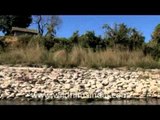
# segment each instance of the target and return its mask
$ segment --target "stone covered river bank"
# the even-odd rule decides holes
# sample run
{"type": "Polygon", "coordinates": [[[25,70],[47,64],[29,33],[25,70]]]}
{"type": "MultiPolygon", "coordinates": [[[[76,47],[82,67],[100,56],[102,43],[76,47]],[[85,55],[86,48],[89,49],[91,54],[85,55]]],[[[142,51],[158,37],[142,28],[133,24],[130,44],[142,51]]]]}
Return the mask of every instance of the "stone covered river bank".
{"type": "MultiPolygon", "coordinates": [[[[87,100],[89,104],[136,104],[140,103],[145,104],[156,104],[160,103],[160,100],[157,98],[160,98],[160,70],[156,69],[140,69],[132,70],[116,68],[114,69],[105,68],[101,69],[95,69],[77,68],[69,69],[51,68],[42,67],[44,68],[24,67],[18,67],[0,66],[0,104],[10,104],[11,101],[29,101],[25,104],[45,104],[44,101],[46,101],[46,104],[85,104],[85,102],[78,103],[80,101],[87,100]],[[97,100],[99,101],[89,102],[94,100],[97,100]],[[99,100],[104,100],[100,102],[99,100]],[[126,102],[129,100],[131,102],[126,102]],[[34,101],[41,101],[37,102],[34,101]]],[[[20,102],[15,102],[15,104],[20,104],[20,102]]]]}

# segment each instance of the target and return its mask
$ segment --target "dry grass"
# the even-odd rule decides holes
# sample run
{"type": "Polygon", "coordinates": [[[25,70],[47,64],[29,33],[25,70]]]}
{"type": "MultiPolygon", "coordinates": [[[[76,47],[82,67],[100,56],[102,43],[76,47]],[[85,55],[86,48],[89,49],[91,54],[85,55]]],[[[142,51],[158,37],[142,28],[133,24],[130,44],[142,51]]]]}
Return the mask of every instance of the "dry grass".
{"type": "Polygon", "coordinates": [[[8,64],[19,64],[26,63],[28,64],[39,63],[43,62],[41,60],[45,51],[43,50],[45,49],[38,47],[40,46],[36,46],[33,48],[34,47],[30,48],[21,48],[11,49],[5,52],[0,54],[0,63],[3,64],[7,63],[8,64]]]}
{"type": "Polygon", "coordinates": [[[60,50],[55,52],[47,51],[43,48],[38,45],[34,47],[22,48],[16,48],[5,52],[0,54],[0,63],[3,64],[45,64],[52,65],[55,67],[76,67],[80,66],[85,67],[92,67],[96,68],[101,67],[120,67],[124,66],[133,67],[152,68],[159,68],[160,65],[155,61],[153,59],[151,56],[144,56],[142,52],[140,51],[134,51],[132,52],[126,51],[112,50],[110,49],[102,51],[94,52],[90,49],[85,49],[78,46],[73,47],[72,51],[69,53],[64,50],[60,50]]]}
{"type": "Polygon", "coordinates": [[[70,64],[74,64],[76,66],[94,67],[119,67],[123,66],[134,67],[154,67],[159,67],[158,63],[157,62],[153,60],[151,56],[144,56],[144,54],[140,51],[132,51],[134,52],[125,51],[113,50],[109,49],[104,51],[95,52],[91,51],[91,49],[84,50],[84,49],[79,47],[75,47],[69,55],[70,60],[70,64]]]}

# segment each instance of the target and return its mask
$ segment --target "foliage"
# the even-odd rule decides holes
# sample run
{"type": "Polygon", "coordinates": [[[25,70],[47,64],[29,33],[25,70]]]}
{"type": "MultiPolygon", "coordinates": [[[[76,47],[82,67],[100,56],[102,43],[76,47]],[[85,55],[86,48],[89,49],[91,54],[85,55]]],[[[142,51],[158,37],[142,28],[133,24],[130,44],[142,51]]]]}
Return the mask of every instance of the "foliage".
{"type": "Polygon", "coordinates": [[[115,24],[113,28],[111,27],[107,24],[106,23],[103,27],[104,30],[105,28],[105,35],[106,33],[105,40],[108,42],[105,42],[109,45],[107,46],[114,48],[118,47],[120,49],[127,49],[131,50],[142,49],[142,46],[144,42],[144,36],[142,36],[142,34],[134,28],[129,28],[123,23],[121,24],[115,24]]]}
{"type": "Polygon", "coordinates": [[[72,36],[71,35],[70,40],[72,43],[77,45],[79,41],[79,36],[80,38],[79,33],[79,31],[75,31],[77,32],[74,32],[72,36]]]}
{"type": "Polygon", "coordinates": [[[101,36],[96,37],[98,36],[96,36],[94,31],[87,31],[87,32],[79,37],[78,42],[79,45],[85,48],[91,48],[95,51],[99,49],[102,49],[106,47],[105,43],[102,39],[101,36]]]}
{"type": "MultiPolygon", "coordinates": [[[[0,62],[5,62],[4,58],[9,59],[8,55],[15,54],[16,58],[13,58],[13,63],[23,62],[32,58],[29,56],[34,57],[35,61],[29,60],[36,64],[41,62],[45,64],[51,64],[55,66],[58,64],[57,67],[61,66],[80,66],[97,67],[101,67],[101,66],[105,67],[110,66],[114,67],[119,66],[132,66],[147,67],[147,63],[149,67],[154,67],[159,66],[160,56],[160,24],[156,26],[152,34],[152,39],[147,43],[144,42],[144,37],[141,32],[134,28],[128,27],[124,24],[116,24],[112,27],[106,24],[102,27],[105,29],[105,37],[97,36],[94,31],[88,31],[81,35],[80,36],[79,31],[75,31],[70,38],[55,37],[55,27],[60,23],[56,23],[52,17],[46,26],[46,30],[49,26],[53,28],[48,28],[47,35],[44,36],[40,34],[36,36],[28,35],[22,35],[18,36],[17,43],[15,39],[16,46],[14,46],[10,49],[7,48],[11,47],[7,44],[5,38],[10,39],[11,36],[0,37],[0,53],[3,57],[0,62]],[[38,57],[35,57],[26,52],[27,50],[32,53],[38,54],[38,57]],[[21,54],[28,54],[28,56],[24,56],[21,54]],[[39,51],[43,53],[38,52],[39,49],[42,49],[39,51]],[[38,49],[34,49],[35,46],[38,49]],[[21,60],[15,60],[19,58],[21,60]],[[65,57],[64,59],[63,54],[65,57]],[[142,62],[139,61],[142,60],[142,62]]],[[[0,19],[1,23],[4,20],[0,19]]]]}
{"type": "Polygon", "coordinates": [[[22,16],[14,15],[1,15],[0,18],[0,31],[1,31],[6,35],[12,34],[11,33],[12,26],[13,27],[20,27],[24,28],[28,27],[31,23],[32,22],[32,18],[31,15],[20,15],[22,16]]]}
{"type": "Polygon", "coordinates": [[[158,45],[160,42],[160,24],[158,24],[155,28],[152,34],[152,40],[156,42],[158,45]]]}
{"type": "Polygon", "coordinates": [[[144,50],[143,50],[145,54],[150,54],[154,59],[159,60],[160,58],[160,24],[158,24],[155,28],[152,34],[152,39],[146,44],[145,45],[144,50]]]}

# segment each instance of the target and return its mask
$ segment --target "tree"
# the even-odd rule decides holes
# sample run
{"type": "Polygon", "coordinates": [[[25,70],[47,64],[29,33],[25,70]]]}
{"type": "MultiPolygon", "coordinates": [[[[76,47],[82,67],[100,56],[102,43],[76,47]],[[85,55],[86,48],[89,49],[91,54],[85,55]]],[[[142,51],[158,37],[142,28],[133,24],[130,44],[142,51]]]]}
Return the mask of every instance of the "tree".
{"type": "Polygon", "coordinates": [[[43,35],[45,28],[47,24],[46,25],[45,17],[41,15],[38,15],[34,16],[34,23],[37,24],[38,32],[41,36],[43,35]]]}
{"type": "Polygon", "coordinates": [[[145,55],[150,54],[151,54],[154,59],[159,60],[160,56],[160,24],[158,24],[155,28],[151,36],[153,38],[145,45],[144,50],[145,55]]]}
{"type": "Polygon", "coordinates": [[[128,35],[130,31],[129,27],[128,29],[126,25],[122,23],[123,24],[115,24],[113,28],[112,29],[109,25],[105,24],[103,27],[103,29],[106,29],[105,34],[106,32],[106,37],[105,37],[111,47],[118,45],[124,46],[126,47],[129,41],[128,39],[128,35]]]}
{"type": "Polygon", "coordinates": [[[158,24],[155,28],[152,34],[152,40],[156,42],[158,45],[160,42],[160,24],[158,24]]]}
{"type": "Polygon", "coordinates": [[[31,15],[22,15],[24,16],[16,15],[1,15],[0,18],[0,31],[1,31],[6,35],[12,34],[11,33],[12,26],[13,27],[20,27],[24,28],[28,27],[31,23],[32,22],[32,18],[31,15]]]}
{"type": "Polygon", "coordinates": [[[34,22],[35,25],[36,23],[38,31],[41,36],[45,34],[43,33],[46,32],[45,36],[52,37],[50,36],[54,37],[56,33],[56,27],[58,27],[61,23],[62,22],[60,18],[58,17],[60,16],[52,15],[35,15],[33,16],[34,22]]]}
{"type": "Polygon", "coordinates": [[[142,45],[143,47],[145,37],[141,34],[143,33],[138,32],[134,27],[132,30],[131,28],[131,34],[129,40],[130,38],[129,49],[131,50],[142,49],[142,45]]]}
{"type": "Polygon", "coordinates": [[[96,36],[94,31],[87,31],[87,32],[79,37],[79,41],[78,41],[81,46],[87,48],[93,48],[94,51],[101,46],[102,41],[101,36],[96,37],[98,36],[96,36]]]}
{"type": "Polygon", "coordinates": [[[47,32],[45,36],[51,37],[55,37],[56,31],[56,29],[55,28],[59,26],[61,23],[62,22],[60,18],[58,17],[60,16],[51,15],[53,16],[48,16],[47,21],[47,32]]]}
{"type": "Polygon", "coordinates": [[[71,42],[75,44],[78,44],[79,36],[79,31],[75,31],[77,32],[74,32],[72,36],[70,38],[71,42]]]}
{"type": "Polygon", "coordinates": [[[127,25],[126,25],[122,23],[123,24],[115,24],[113,28],[112,29],[109,25],[105,24],[103,27],[105,30],[105,34],[106,34],[105,38],[107,42],[106,43],[111,47],[115,47],[127,49],[131,50],[139,48],[142,48],[142,46],[144,42],[144,36],[138,31],[134,28],[127,27],[127,25]]]}

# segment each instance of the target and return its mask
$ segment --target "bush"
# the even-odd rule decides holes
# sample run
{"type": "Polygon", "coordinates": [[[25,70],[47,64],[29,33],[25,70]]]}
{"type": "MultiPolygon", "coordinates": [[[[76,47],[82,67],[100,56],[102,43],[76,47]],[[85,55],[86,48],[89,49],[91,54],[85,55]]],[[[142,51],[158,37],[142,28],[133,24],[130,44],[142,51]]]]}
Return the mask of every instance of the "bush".
{"type": "Polygon", "coordinates": [[[5,46],[4,42],[0,40],[0,52],[3,51],[4,51],[5,46]]]}
{"type": "Polygon", "coordinates": [[[33,36],[31,35],[21,35],[19,36],[18,37],[18,47],[24,47],[28,45],[28,44],[31,40],[33,36]]]}
{"type": "Polygon", "coordinates": [[[46,49],[49,50],[54,46],[55,42],[53,38],[44,37],[44,39],[43,44],[46,49]]]}
{"type": "Polygon", "coordinates": [[[144,36],[138,31],[134,28],[126,27],[128,26],[123,23],[121,24],[115,24],[113,28],[106,24],[102,27],[105,29],[105,33],[106,33],[105,39],[107,42],[108,46],[112,48],[116,48],[124,50],[128,50],[132,51],[133,50],[142,49],[142,46],[144,42],[144,36]]]}
{"type": "Polygon", "coordinates": [[[99,36],[97,37],[94,32],[95,31],[87,31],[84,35],[80,36],[78,40],[78,45],[79,45],[85,48],[90,48],[94,50],[95,52],[97,50],[106,48],[105,40],[104,42],[101,37],[102,36],[99,36]]]}
{"type": "Polygon", "coordinates": [[[150,42],[144,45],[144,47],[143,51],[145,55],[150,55],[154,58],[152,59],[159,60],[160,56],[160,45],[158,44],[154,41],[150,41],[150,42]]]}
{"type": "Polygon", "coordinates": [[[5,41],[6,37],[4,36],[5,37],[1,37],[0,40],[0,52],[4,52],[8,46],[9,44],[5,41]]]}

